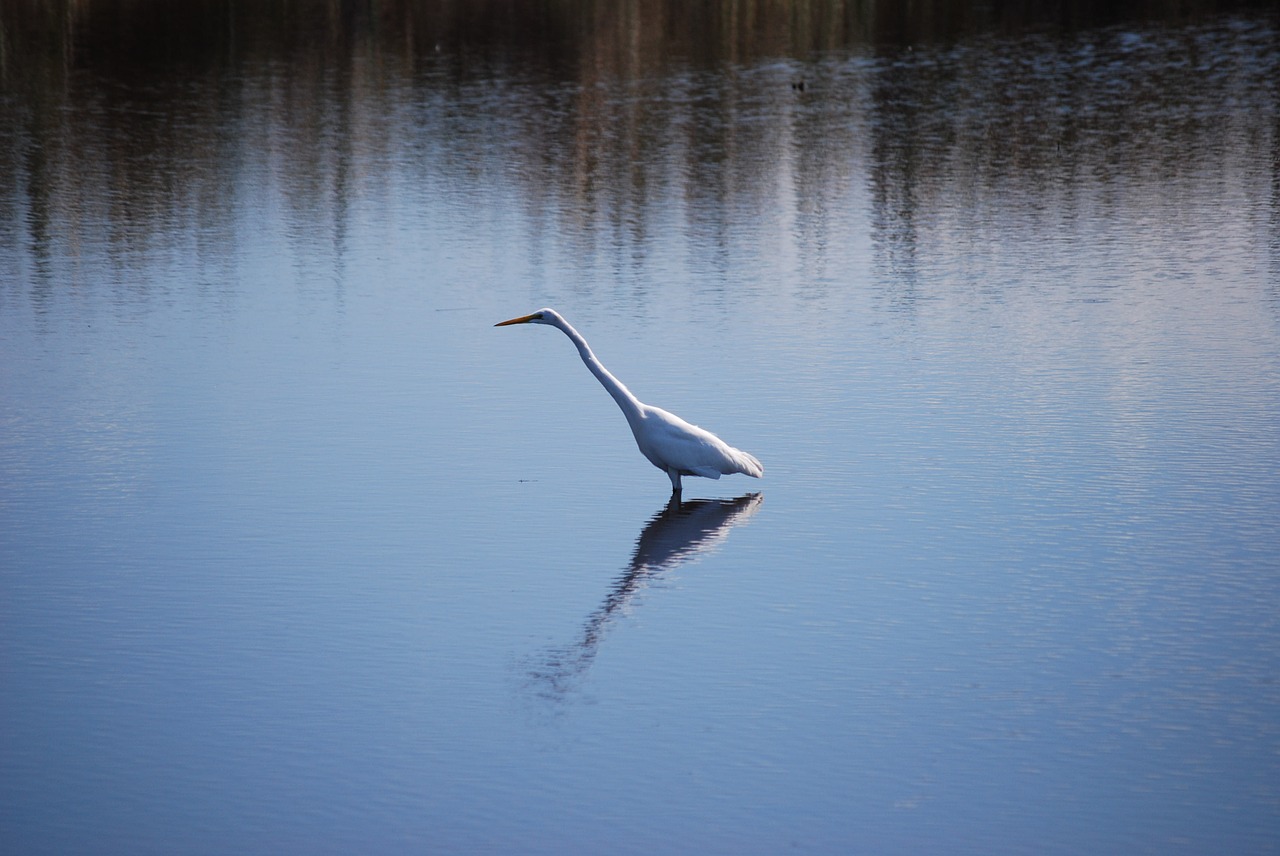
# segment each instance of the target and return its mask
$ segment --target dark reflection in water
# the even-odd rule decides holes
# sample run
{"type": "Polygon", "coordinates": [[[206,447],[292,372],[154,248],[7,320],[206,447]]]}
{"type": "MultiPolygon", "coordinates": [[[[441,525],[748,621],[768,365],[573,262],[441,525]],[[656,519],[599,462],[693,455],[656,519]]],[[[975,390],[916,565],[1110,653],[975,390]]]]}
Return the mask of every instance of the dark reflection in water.
{"type": "MultiPolygon", "coordinates": [[[[353,206],[384,207],[399,186],[450,193],[460,180],[509,182],[539,253],[558,229],[574,237],[582,257],[603,256],[616,270],[641,266],[677,202],[700,264],[720,273],[752,263],[740,255],[755,239],[737,226],[746,215],[770,224],[790,207],[809,290],[839,276],[823,258],[851,194],[867,193],[877,273],[896,302],[917,300],[919,251],[962,224],[979,232],[994,211],[1013,211],[1043,233],[1072,228],[1079,217],[1115,210],[1117,194],[1166,196],[1168,178],[1234,171],[1236,163],[1271,163],[1269,173],[1244,175],[1263,220],[1274,220],[1276,77],[1280,73],[1274,13],[1220,14],[1249,4],[995,4],[844,4],[521,3],[133,4],[112,2],[33,4],[0,0],[0,265],[38,303],[57,282],[81,283],[84,269],[65,260],[102,255],[127,272],[170,249],[176,231],[193,233],[210,283],[223,279],[216,248],[235,242],[234,222],[255,188],[278,184],[295,254],[328,277],[345,278],[353,206]]],[[[126,297],[145,297],[154,286],[138,281],[126,297]]],[[[1186,194],[1203,198],[1206,188],[1187,183],[1186,194]]]]}
{"type": "Polygon", "coordinates": [[[747,521],[758,511],[763,502],[763,493],[751,493],[732,499],[699,499],[681,502],[673,499],[647,523],[637,539],[633,555],[626,569],[617,578],[602,604],[584,623],[581,638],[569,645],[554,647],[534,657],[527,670],[527,688],[546,700],[563,701],[579,688],[581,680],[592,664],[608,629],[646,587],[658,577],[675,569],[718,547],[733,527],[747,521]]]}

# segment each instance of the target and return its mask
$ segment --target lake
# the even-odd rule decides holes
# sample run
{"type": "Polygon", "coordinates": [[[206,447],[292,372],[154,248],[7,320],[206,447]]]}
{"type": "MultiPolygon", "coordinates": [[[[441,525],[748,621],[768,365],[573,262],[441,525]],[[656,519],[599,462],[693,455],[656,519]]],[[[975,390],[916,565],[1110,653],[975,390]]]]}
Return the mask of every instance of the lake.
{"type": "Polygon", "coordinates": [[[4,3],[0,13],[0,850],[12,853],[1275,853],[1280,841],[1280,14],[1266,4],[1136,4],[1117,8],[862,4],[320,4],[4,3]],[[560,310],[629,389],[760,458],[764,477],[687,478],[678,504],[666,476],[642,458],[617,407],[554,328],[492,325],[546,306],[560,310]]]}

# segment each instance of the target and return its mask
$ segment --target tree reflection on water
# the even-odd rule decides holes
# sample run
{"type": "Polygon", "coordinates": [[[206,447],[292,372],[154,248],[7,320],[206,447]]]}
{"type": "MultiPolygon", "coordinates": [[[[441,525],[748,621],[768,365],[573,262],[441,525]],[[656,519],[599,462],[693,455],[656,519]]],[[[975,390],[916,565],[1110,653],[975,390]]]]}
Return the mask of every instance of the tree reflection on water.
{"type": "MultiPolygon", "coordinates": [[[[28,3],[0,0],[0,245],[18,270],[43,283],[76,278],[53,261],[90,250],[127,262],[132,254],[163,252],[163,234],[191,222],[209,242],[228,243],[245,188],[274,184],[297,228],[299,256],[337,255],[329,267],[341,273],[352,205],[388,206],[384,198],[404,187],[438,188],[495,177],[494,193],[534,226],[550,216],[578,241],[575,251],[626,260],[642,253],[675,212],[698,248],[698,262],[720,271],[751,236],[734,227],[744,216],[794,216],[794,235],[812,288],[838,274],[824,268],[822,248],[840,237],[838,223],[852,196],[867,192],[876,263],[901,300],[911,302],[919,251],[961,218],[980,219],[995,207],[1024,211],[1032,228],[1049,230],[1106,202],[1086,185],[1124,181],[1141,191],[1155,163],[1177,172],[1187,162],[1229,158],[1243,146],[1268,146],[1276,111],[1274,29],[1261,11],[1202,29],[1196,23],[1241,3],[1042,4],[870,3],[489,2],[261,3],[28,3]]],[[[1270,196],[1275,170],[1257,177],[1257,194],[1270,196]]]]}

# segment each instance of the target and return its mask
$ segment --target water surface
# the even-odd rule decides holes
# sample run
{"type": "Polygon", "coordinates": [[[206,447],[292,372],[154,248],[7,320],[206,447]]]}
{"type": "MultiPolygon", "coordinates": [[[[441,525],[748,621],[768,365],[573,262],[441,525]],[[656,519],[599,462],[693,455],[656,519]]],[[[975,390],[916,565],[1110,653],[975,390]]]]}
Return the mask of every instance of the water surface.
{"type": "Polygon", "coordinates": [[[1274,12],[1243,9],[1105,19],[784,15],[770,7],[748,22],[642,4],[624,14],[462,16],[422,3],[320,14],[229,6],[152,18],[97,3],[47,13],[5,5],[0,73],[0,840],[6,853],[265,852],[1273,852],[1280,837],[1280,541],[1280,121],[1280,37],[1274,12]],[[621,416],[557,330],[491,324],[547,305],[559,308],[638,397],[705,426],[764,461],[765,479],[686,480],[685,506],[668,507],[668,480],[637,453],[621,416]]]}

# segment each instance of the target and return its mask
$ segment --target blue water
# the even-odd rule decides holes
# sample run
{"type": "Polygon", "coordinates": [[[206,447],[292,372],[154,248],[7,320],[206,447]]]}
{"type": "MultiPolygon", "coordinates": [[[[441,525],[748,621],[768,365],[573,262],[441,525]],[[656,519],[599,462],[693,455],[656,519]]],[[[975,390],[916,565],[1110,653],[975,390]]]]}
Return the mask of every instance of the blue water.
{"type": "Polygon", "coordinates": [[[858,45],[791,58],[760,54],[723,62],[607,54],[571,67],[413,48],[365,34],[338,49],[243,45],[223,63],[126,72],[95,55],[41,77],[10,65],[0,114],[0,576],[0,850],[17,853],[683,852],[1272,853],[1280,836],[1280,204],[1276,191],[1278,37],[1273,15],[969,35],[906,47],[858,45]],[[765,478],[686,479],[685,506],[668,506],[669,481],[638,454],[621,414],[555,329],[491,325],[549,304],[561,310],[630,389],[761,458],[765,478]]]}

